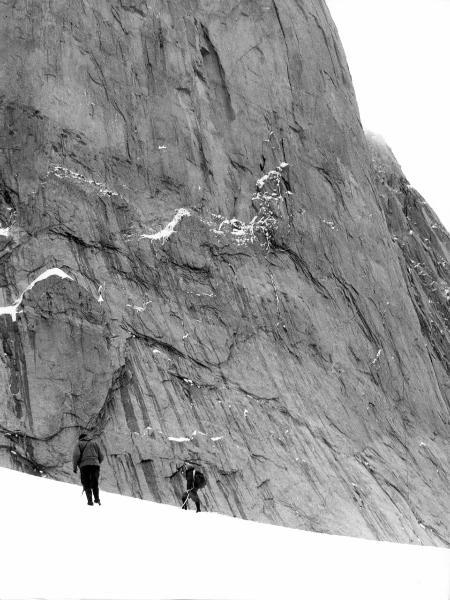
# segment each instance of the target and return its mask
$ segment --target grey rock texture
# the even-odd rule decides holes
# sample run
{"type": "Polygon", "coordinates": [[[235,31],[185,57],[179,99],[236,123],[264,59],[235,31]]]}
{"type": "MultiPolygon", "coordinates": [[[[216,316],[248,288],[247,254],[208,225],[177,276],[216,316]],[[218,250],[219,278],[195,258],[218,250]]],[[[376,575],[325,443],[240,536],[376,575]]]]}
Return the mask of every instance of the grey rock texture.
{"type": "Polygon", "coordinates": [[[188,458],[205,467],[210,480],[203,494],[206,508],[245,518],[314,530],[389,540],[443,545],[450,543],[449,503],[449,237],[418,193],[410,188],[388,149],[374,139],[366,142],[343,49],[323,0],[95,0],[12,0],[2,3],[0,26],[0,251],[1,307],[2,359],[0,365],[0,464],[67,481],[77,480],[71,469],[71,449],[82,428],[98,434],[108,457],[101,472],[104,489],[178,505],[184,484],[177,468],[188,458]]]}

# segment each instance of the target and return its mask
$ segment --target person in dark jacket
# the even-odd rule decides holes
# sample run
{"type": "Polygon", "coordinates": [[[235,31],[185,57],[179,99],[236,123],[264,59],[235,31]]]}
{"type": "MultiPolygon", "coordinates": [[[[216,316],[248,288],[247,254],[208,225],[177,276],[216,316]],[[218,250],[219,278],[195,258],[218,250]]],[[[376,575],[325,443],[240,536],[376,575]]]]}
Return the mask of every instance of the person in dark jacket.
{"type": "Polygon", "coordinates": [[[104,458],[104,456],[97,442],[89,438],[87,434],[81,434],[73,453],[73,470],[76,474],[78,466],[80,469],[81,482],[88,501],[88,505],[93,505],[92,497],[94,497],[94,502],[100,505],[99,490],[98,486],[100,470],[100,465],[104,458]]]}
{"type": "Polygon", "coordinates": [[[186,465],[183,469],[186,478],[187,488],[182,497],[182,509],[188,510],[188,500],[190,499],[194,501],[196,508],[196,513],[201,512],[200,504],[200,500],[198,496],[198,490],[205,485],[206,481],[202,472],[191,465],[186,465]]]}

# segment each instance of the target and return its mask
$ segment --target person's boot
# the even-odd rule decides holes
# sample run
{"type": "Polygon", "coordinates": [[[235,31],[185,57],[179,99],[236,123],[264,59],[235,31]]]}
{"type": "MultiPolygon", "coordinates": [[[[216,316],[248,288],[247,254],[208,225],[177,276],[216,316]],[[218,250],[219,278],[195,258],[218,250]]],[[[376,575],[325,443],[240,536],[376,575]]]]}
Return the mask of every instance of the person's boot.
{"type": "Polygon", "coordinates": [[[99,496],[99,491],[98,487],[94,487],[93,490],[94,498],[94,502],[98,504],[98,505],[102,505],[101,504],[99,496]]]}
{"type": "Polygon", "coordinates": [[[86,489],[85,492],[86,492],[86,496],[88,501],[87,504],[91,506],[93,505],[92,496],[92,490],[90,489],[86,489]]]}

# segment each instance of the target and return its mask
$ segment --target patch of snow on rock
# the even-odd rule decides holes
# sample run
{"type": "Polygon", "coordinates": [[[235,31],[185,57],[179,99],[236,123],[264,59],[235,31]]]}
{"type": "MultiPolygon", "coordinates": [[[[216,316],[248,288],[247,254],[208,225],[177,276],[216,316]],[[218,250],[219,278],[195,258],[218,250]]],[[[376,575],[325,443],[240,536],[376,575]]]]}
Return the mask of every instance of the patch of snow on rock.
{"type": "Polygon", "coordinates": [[[379,349],[375,358],[372,362],[372,364],[375,364],[377,362],[381,355],[382,349],[379,349]]]}
{"type": "Polygon", "coordinates": [[[152,240],[162,240],[163,244],[175,231],[175,226],[179,223],[184,216],[190,216],[190,212],[184,208],[180,208],[177,212],[172,220],[165,228],[158,232],[154,234],[144,234],[139,237],[144,238],[152,240]]]}
{"type": "Polygon", "coordinates": [[[12,305],[4,307],[0,307],[0,314],[10,314],[13,321],[16,321],[17,310],[21,303],[23,299],[24,294],[35,286],[35,284],[52,276],[57,276],[63,279],[67,278],[73,281],[73,278],[65,273],[65,272],[58,268],[52,268],[47,270],[40,275],[28,285],[26,289],[22,292],[17,300],[12,305]]]}
{"type": "Polygon", "coordinates": [[[99,188],[99,194],[107,196],[119,196],[118,193],[108,189],[105,184],[94,180],[86,178],[84,175],[62,166],[58,165],[52,165],[50,168],[49,173],[53,173],[57,178],[62,179],[72,179],[81,183],[85,184],[99,188]]]}

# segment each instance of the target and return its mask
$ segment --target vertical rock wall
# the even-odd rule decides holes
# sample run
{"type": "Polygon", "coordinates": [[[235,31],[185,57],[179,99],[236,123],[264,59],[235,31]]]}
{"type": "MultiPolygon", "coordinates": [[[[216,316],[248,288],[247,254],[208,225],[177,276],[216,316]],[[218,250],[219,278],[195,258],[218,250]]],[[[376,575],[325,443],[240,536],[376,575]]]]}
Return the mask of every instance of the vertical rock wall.
{"type": "Polygon", "coordinates": [[[108,456],[102,473],[104,488],[176,505],[184,484],[177,469],[186,458],[204,466],[210,477],[204,497],[207,508],[243,517],[315,530],[396,540],[442,544],[450,539],[448,518],[449,423],[448,304],[431,305],[408,260],[426,260],[442,296],[448,284],[449,237],[407,184],[390,186],[375,168],[360,123],[351,80],[339,39],[324,2],[308,0],[68,1],[10,0],[1,7],[0,126],[0,263],[3,353],[1,365],[0,462],[4,465],[71,481],[71,449],[81,427],[98,434],[108,456]],[[408,255],[397,241],[408,217],[417,223],[408,223],[408,255]],[[419,241],[425,236],[433,240],[433,252],[419,241]],[[432,327],[438,311],[439,333],[432,327]]]}

